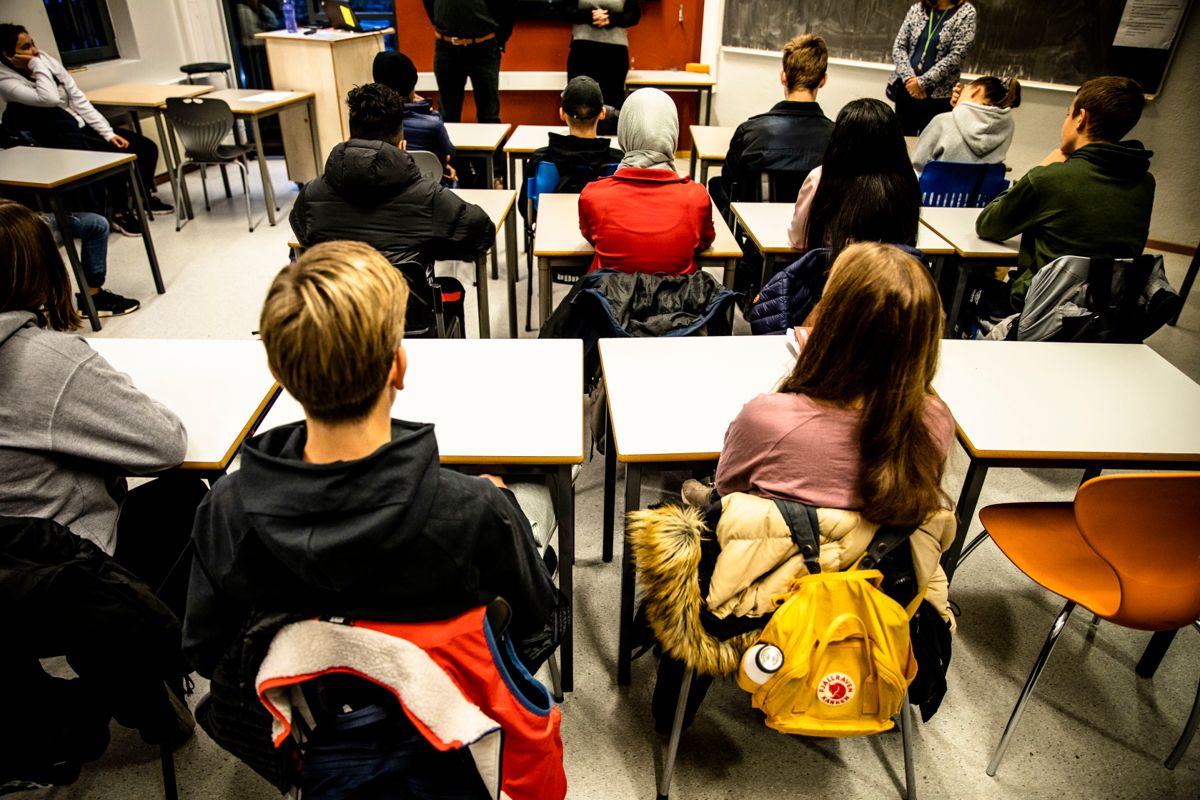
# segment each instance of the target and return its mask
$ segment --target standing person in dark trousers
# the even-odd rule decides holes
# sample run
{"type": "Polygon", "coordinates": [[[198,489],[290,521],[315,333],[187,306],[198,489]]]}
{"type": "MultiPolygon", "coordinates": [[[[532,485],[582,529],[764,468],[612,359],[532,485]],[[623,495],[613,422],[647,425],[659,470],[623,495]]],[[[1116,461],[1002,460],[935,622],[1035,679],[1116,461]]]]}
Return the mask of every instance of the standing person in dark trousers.
{"type": "Polygon", "coordinates": [[[439,91],[439,109],[446,122],[461,122],[465,83],[469,76],[473,87],[477,122],[500,122],[499,73],[501,54],[512,31],[513,13],[511,0],[423,0],[428,15],[435,29],[434,71],[439,91]]]}
{"type": "Polygon", "coordinates": [[[893,101],[905,136],[918,136],[934,116],[951,111],[951,95],[960,78],[964,59],[975,39],[977,14],[973,4],[960,0],[921,0],[909,8],[895,40],[892,53],[894,68],[887,91],[888,98],[893,101]]]}
{"type": "Polygon", "coordinates": [[[567,64],[568,80],[583,75],[596,80],[607,103],[618,109],[623,105],[625,94],[625,81],[630,65],[627,29],[640,21],[641,12],[639,0],[575,0],[566,4],[568,19],[574,24],[567,64]]]}

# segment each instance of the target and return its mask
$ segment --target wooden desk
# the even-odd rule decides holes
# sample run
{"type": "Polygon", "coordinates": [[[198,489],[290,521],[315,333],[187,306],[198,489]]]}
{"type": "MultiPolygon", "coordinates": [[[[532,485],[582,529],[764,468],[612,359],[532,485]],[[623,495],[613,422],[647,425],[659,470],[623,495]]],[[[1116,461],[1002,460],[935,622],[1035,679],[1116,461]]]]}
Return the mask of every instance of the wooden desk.
{"type": "MultiPolygon", "coordinates": [[[[551,311],[551,268],[558,266],[587,267],[593,257],[594,249],[583,236],[579,228],[578,202],[579,194],[542,194],[539,199],[538,222],[534,243],[534,255],[538,262],[539,278],[539,320],[543,324],[551,311]]],[[[716,236],[713,245],[698,256],[701,265],[715,263],[724,267],[724,285],[732,288],[737,264],[742,255],[742,251],[721,215],[714,207],[712,212],[716,236]]]]}
{"type": "MultiPolygon", "coordinates": [[[[88,100],[95,106],[128,113],[134,129],[141,135],[140,117],[144,114],[153,115],[160,142],[160,149],[172,189],[175,202],[178,206],[181,197],[176,179],[176,168],[181,161],[174,133],[165,117],[165,106],[167,98],[182,98],[199,96],[211,92],[213,87],[206,85],[178,84],[150,84],[128,83],[100,88],[87,93],[88,100]]],[[[192,218],[193,214],[189,199],[183,198],[185,218],[192,218]]],[[[144,187],[147,192],[152,192],[154,187],[144,187]]]]}
{"type": "Polygon", "coordinates": [[[953,247],[956,253],[948,259],[956,270],[955,281],[947,304],[946,329],[947,336],[951,333],[960,315],[968,279],[968,269],[973,268],[987,269],[1008,264],[1015,264],[1020,244],[1020,237],[1015,237],[1005,242],[994,242],[980,238],[975,232],[975,223],[982,208],[945,208],[923,207],[921,211],[921,223],[932,230],[953,247]]]}
{"type": "Polygon", "coordinates": [[[503,149],[507,159],[507,168],[510,187],[517,187],[517,166],[519,161],[522,167],[522,177],[524,174],[524,164],[535,150],[547,146],[549,133],[556,133],[562,135],[569,135],[568,127],[562,126],[532,125],[518,125],[506,142],[503,149]]]}
{"type": "MultiPolygon", "coordinates": [[[[648,469],[712,467],[720,455],[727,427],[750,399],[772,390],[795,364],[792,336],[601,339],[599,349],[608,404],[604,494],[604,558],[611,561],[613,548],[614,508],[617,462],[625,464],[625,513],[641,508],[642,475],[648,469]],[[701,401],[695,397],[696,364],[720,364],[721,380],[707,382],[701,401]]],[[[629,685],[631,647],[630,632],[633,615],[634,564],[624,535],[617,685],[629,685]]]]}
{"type": "Polygon", "coordinates": [[[235,117],[248,120],[251,125],[269,222],[273,226],[277,224],[275,215],[278,210],[272,182],[269,175],[260,127],[260,119],[274,115],[279,115],[289,178],[298,183],[305,183],[322,174],[324,167],[324,155],[318,150],[319,138],[316,122],[315,97],[314,92],[268,91],[249,89],[227,89],[213,92],[206,98],[222,100],[227,103],[235,117]],[[312,159],[311,167],[307,159],[310,155],[312,159]],[[308,123],[302,129],[300,122],[308,123]]]}
{"type": "Polygon", "coordinates": [[[955,510],[960,519],[955,541],[942,560],[948,578],[952,578],[989,467],[1082,468],[1086,479],[1105,469],[1200,469],[1200,387],[1146,345],[946,340],[942,344],[940,367],[932,386],[954,415],[958,439],[971,459],[955,510]]]}
{"type": "Polygon", "coordinates": [[[162,403],[180,417],[188,433],[187,451],[182,469],[218,474],[226,470],[244,440],[254,428],[280,389],[269,372],[266,355],[261,342],[252,340],[107,339],[91,338],[87,342],[116,369],[129,375],[134,385],[148,396],[162,403]]]}
{"type": "MultiPolygon", "coordinates": [[[[457,152],[486,155],[485,164],[486,187],[490,189],[494,186],[494,166],[493,157],[499,150],[512,127],[509,123],[449,123],[444,123],[450,140],[457,152]]],[[[514,188],[510,182],[509,188],[514,188]]]]}
{"type": "Polygon", "coordinates": [[[165,292],[145,208],[140,181],[134,167],[137,157],[128,153],[112,153],[49,148],[17,147],[0,151],[0,186],[11,186],[30,190],[47,201],[55,218],[92,329],[98,331],[101,326],[86,280],[66,216],[69,210],[64,203],[63,194],[71,190],[124,173],[127,177],[135,196],[135,209],[144,232],[142,239],[157,292],[161,294],[165,292]]]}
{"type": "MultiPolygon", "coordinates": [[[[626,87],[630,90],[641,88],[657,88],[668,92],[693,91],[699,93],[704,109],[703,125],[711,124],[712,98],[712,91],[716,81],[712,75],[707,73],[696,73],[679,70],[630,70],[626,78],[626,87]]],[[[697,111],[697,123],[700,123],[700,110],[698,106],[697,111]]]]}
{"type": "Polygon", "coordinates": [[[731,140],[737,127],[691,125],[690,130],[693,143],[690,159],[689,176],[695,179],[697,162],[700,166],[700,183],[707,185],[709,165],[717,163],[723,163],[728,152],[731,140]]]}
{"type": "MultiPolygon", "coordinates": [[[[469,468],[510,466],[519,472],[540,472],[554,477],[560,553],[559,586],[572,601],[575,552],[573,466],[584,461],[584,440],[582,397],[583,353],[579,340],[407,340],[408,366],[404,390],[397,394],[392,414],[401,419],[435,423],[441,463],[469,468]],[[498,391],[498,387],[521,386],[521,391],[498,391]],[[486,411],[478,404],[485,396],[488,400],[486,411]]],[[[260,427],[262,431],[304,418],[301,407],[284,391],[260,427]]],[[[562,645],[562,690],[573,690],[573,644],[570,630],[562,645]]]]}

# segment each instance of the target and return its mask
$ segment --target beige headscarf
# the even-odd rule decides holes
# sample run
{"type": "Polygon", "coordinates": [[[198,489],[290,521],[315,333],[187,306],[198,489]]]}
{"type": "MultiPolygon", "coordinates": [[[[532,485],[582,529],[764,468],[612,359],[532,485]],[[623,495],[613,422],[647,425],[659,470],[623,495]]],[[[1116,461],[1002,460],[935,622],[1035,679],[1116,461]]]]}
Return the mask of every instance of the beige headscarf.
{"type": "Polygon", "coordinates": [[[677,147],[679,132],[678,114],[675,104],[665,92],[651,88],[643,88],[632,93],[626,100],[620,111],[618,126],[618,142],[625,154],[619,167],[650,168],[675,171],[674,156],[677,147]]]}

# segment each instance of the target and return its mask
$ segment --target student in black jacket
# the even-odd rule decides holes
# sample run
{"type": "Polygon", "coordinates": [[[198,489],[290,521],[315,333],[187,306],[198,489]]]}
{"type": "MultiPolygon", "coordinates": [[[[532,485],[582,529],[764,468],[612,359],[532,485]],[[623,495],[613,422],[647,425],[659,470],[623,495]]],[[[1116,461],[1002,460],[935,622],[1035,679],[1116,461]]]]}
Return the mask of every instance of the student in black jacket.
{"type": "Polygon", "coordinates": [[[735,200],[764,201],[769,198],[760,198],[759,176],[764,172],[770,173],[777,199],[782,202],[793,202],[806,175],[820,163],[833,129],[833,122],[825,116],[817,102],[817,94],[827,81],[828,48],[821,36],[806,34],[795,37],[785,45],[780,81],[786,92],[785,100],[778,103],[768,112],[752,117],[738,127],[733,137],[720,175],[709,180],[709,191],[722,213],[735,200]]]}

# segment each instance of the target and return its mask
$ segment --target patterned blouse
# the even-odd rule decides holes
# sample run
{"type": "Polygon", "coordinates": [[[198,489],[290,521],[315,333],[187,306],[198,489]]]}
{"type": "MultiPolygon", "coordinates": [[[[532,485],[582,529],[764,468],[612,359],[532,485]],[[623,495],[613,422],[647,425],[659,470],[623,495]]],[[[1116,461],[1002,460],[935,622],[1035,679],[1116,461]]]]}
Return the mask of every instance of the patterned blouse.
{"type": "MultiPolygon", "coordinates": [[[[974,40],[976,31],[976,10],[972,3],[964,3],[946,18],[937,37],[936,62],[918,79],[930,98],[949,98],[959,80],[963,61],[974,40]]],[[[888,81],[905,80],[915,76],[911,62],[913,53],[929,24],[929,13],[919,1],[910,7],[899,30],[893,46],[892,56],[895,68],[888,81]]]]}

